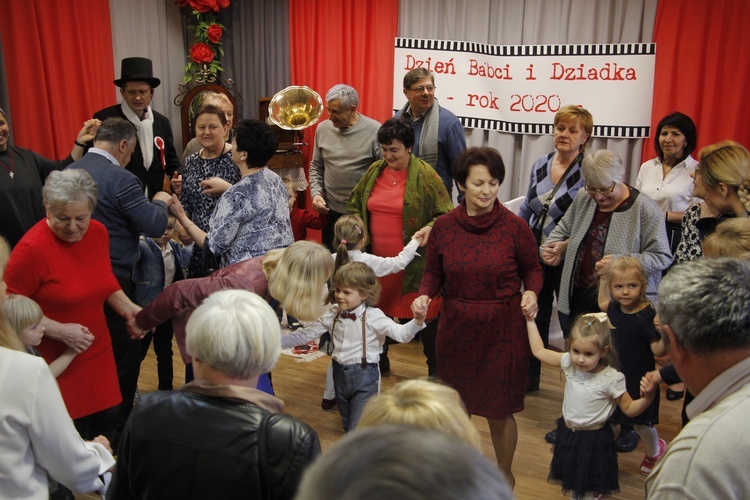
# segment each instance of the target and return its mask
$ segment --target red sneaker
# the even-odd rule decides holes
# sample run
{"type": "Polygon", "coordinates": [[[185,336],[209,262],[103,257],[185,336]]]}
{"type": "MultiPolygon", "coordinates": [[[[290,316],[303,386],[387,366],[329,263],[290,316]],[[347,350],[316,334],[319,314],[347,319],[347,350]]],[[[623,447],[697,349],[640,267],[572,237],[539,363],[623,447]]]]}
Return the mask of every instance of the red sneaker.
{"type": "Polygon", "coordinates": [[[664,439],[658,438],[659,449],[659,453],[653,457],[645,456],[640,466],[640,474],[645,476],[649,475],[658,461],[664,453],[666,449],[667,445],[664,439]]]}

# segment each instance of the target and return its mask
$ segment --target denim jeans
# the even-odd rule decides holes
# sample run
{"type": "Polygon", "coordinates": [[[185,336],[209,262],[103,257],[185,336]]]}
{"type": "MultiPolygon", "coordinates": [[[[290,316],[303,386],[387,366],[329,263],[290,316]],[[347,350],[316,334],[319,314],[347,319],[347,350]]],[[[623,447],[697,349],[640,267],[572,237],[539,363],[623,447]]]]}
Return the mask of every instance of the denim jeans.
{"type": "Polygon", "coordinates": [[[364,406],[369,399],[378,393],[379,371],[377,363],[368,363],[364,368],[360,363],[343,365],[333,360],[333,376],[336,394],[336,399],[339,411],[342,418],[343,426],[346,432],[356,427],[364,406]]]}

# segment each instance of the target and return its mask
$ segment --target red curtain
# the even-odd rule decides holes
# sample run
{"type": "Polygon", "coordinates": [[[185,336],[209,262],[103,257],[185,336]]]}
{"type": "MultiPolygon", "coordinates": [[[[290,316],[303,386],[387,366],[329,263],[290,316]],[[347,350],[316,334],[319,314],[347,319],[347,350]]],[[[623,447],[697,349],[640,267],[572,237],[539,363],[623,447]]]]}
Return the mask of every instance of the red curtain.
{"type": "Polygon", "coordinates": [[[692,117],[698,129],[698,147],[693,155],[696,159],[700,148],[721,140],[733,139],[750,148],[750,121],[747,114],[750,109],[750,95],[744,88],[750,81],[750,31],[746,22],[750,17],[750,3],[745,0],[659,0],[654,32],[654,41],[657,45],[655,79],[652,116],[652,137],[644,142],[643,161],[655,157],[654,142],[655,127],[661,118],[674,111],[681,111],[692,117]]]}
{"type": "MultiPolygon", "coordinates": [[[[293,85],[306,85],[319,93],[324,101],[326,92],[335,84],[344,83],[353,86],[359,92],[361,113],[381,122],[392,116],[392,91],[395,38],[398,32],[398,0],[320,0],[313,2],[306,0],[289,0],[290,34],[291,81],[293,85]]],[[[307,166],[310,162],[315,126],[305,129],[305,141],[311,146],[304,149],[307,166]]],[[[309,189],[305,205],[310,208],[309,189]]]]}
{"type": "Polygon", "coordinates": [[[2,35],[12,119],[11,128],[15,145],[31,149],[47,157],[58,159],[64,158],[72,149],[74,140],[83,123],[97,110],[111,104],[114,94],[114,70],[112,40],[108,0],[23,0],[0,0],[0,31],[2,35]]]}

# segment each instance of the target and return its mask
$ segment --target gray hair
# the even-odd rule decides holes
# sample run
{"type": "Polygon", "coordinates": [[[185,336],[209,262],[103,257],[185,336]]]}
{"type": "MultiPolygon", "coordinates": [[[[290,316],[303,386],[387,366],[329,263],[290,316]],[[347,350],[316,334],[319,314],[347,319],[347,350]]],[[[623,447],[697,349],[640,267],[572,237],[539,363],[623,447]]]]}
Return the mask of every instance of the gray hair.
{"type": "Polygon", "coordinates": [[[130,144],[136,139],[136,130],[132,123],[121,118],[115,117],[104,119],[99,127],[95,136],[94,142],[106,142],[112,144],[119,144],[122,140],[126,140],[130,144]]]}
{"type": "Polygon", "coordinates": [[[694,261],[682,263],[674,266],[662,280],[659,290],[658,309],[661,323],[670,326],[676,338],[686,350],[695,353],[708,353],[750,347],[750,262],[732,258],[702,258],[694,261]]]}
{"type": "Polygon", "coordinates": [[[280,338],[280,325],[275,312],[264,299],[253,293],[243,290],[221,290],[212,294],[192,313],[186,327],[186,347],[190,355],[199,359],[210,368],[230,377],[247,380],[264,373],[270,372],[279,358],[281,349],[280,338]]]}
{"type": "Polygon", "coordinates": [[[401,500],[450,500],[462,498],[477,500],[512,499],[510,486],[497,466],[476,449],[447,433],[422,427],[385,425],[352,431],[337,442],[308,468],[304,475],[295,500],[315,500],[323,498],[335,498],[341,500],[377,500],[385,498],[397,498],[401,500]]]}
{"type": "Polygon", "coordinates": [[[341,104],[344,108],[348,108],[359,105],[359,96],[357,90],[350,86],[345,84],[336,84],[326,93],[326,103],[335,100],[339,100],[341,104]]]}
{"type": "Polygon", "coordinates": [[[587,186],[607,187],[615,182],[621,182],[625,174],[625,167],[621,159],[617,153],[609,150],[598,150],[586,155],[583,159],[581,167],[584,179],[587,186]]]}
{"type": "Polygon", "coordinates": [[[423,78],[430,78],[435,86],[435,81],[434,74],[425,68],[423,67],[419,67],[410,71],[404,76],[403,81],[403,89],[410,89],[412,85],[413,85],[423,78]]]}
{"type": "Polygon", "coordinates": [[[89,208],[93,211],[97,203],[98,188],[95,182],[87,171],[80,169],[68,168],[61,171],[54,171],[49,174],[42,190],[43,203],[48,210],[54,213],[59,213],[68,205],[85,199],[89,203],[89,208]]]}

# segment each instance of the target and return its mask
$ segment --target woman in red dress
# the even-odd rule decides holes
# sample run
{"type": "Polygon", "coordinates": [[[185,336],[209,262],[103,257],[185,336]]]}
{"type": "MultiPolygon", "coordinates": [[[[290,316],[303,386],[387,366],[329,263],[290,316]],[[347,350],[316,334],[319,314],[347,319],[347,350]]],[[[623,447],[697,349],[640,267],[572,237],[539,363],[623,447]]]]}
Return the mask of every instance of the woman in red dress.
{"type": "MultiPolygon", "coordinates": [[[[435,219],[453,208],[451,200],[440,177],[431,166],[411,153],[415,140],[415,134],[409,122],[394,118],[386,121],[379,130],[377,137],[380,144],[383,159],[374,162],[353,190],[347,206],[348,213],[361,217],[370,233],[371,254],[383,257],[396,257],[418,231],[427,236],[435,219]]],[[[423,247],[403,272],[379,278],[382,288],[381,298],[378,306],[386,315],[397,318],[412,318],[411,303],[416,297],[425,264],[423,247]]],[[[429,376],[435,374],[434,344],[436,321],[428,321],[436,317],[440,309],[440,302],[433,302],[427,314],[428,323],[426,328],[420,332],[427,360],[429,376]]],[[[387,367],[381,363],[381,372],[387,372],[387,367]]],[[[380,361],[387,360],[387,356],[382,356],[380,361]]]]}
{"type": "Polygon", "coordinates": [[[526,223],[499,203],[497,193],[506,171],[500,154],[492,148],[468,148],[459,157],[454,167],[454,177],[465,197],[459,206],[435,222],[427,246],[427,262],[416,303],[423,307],[444,288],[443,309],[440,316],[436,346],[439,377],[459,392],[469,412],[487,418],[498,463],[512,485],[514,481],[511,468],[517,441],[517,428],[513,414],[523,410],[526,378],[530,354],[524,316],[534,317],[537,309],[536,298],[542,286],[543,276],[534,236],[526,223]]]}
{"type": "Polygon", "coordinates": [[[97,186],[87,172],[77,169],[51,172],[43,189],[43,199],[47,216],[28,231],[13,250],[5,274],[8,291],[34,299],[44,311],[45,336],[38,348],[48,364],[71,347],[78,353],[68,367],[57,379],[67,409],[83,439],[91,439],[99,434],[110,435],[116,426],[117,410],[121,397],[109,333],[103,307],[105,302],[128,320],[141,309],[129,300],[120,287],[112,271],[109,253],[109,240],[106,227],[90,218],[97,201],[97,186]]]}

